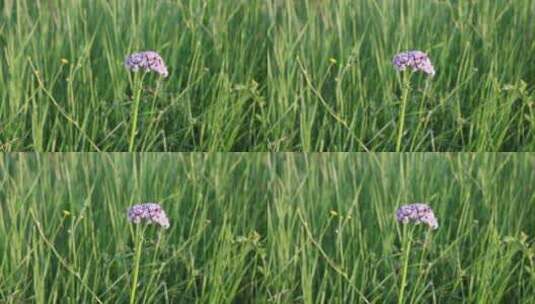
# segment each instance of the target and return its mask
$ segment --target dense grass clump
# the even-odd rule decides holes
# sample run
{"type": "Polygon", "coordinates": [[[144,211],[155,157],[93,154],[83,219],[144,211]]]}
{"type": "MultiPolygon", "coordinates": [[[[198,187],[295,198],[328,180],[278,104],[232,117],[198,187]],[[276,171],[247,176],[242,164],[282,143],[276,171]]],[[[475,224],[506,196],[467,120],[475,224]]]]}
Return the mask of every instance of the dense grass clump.
{"type": "Polygon", "coordinates": [[[413,0],[299,0],[295,1],[259,0],[176,0],[172,1],[120,0],[64,1],[5,0],[0,3],[0,150],[89,151],[274,151],[390,151],[394,150],[443,151],[522,151],[535,149],[535,115],[534,110],[535,54],[535,2],[528,0],[465,1],[413,0]],[[123,68],[123,59],[131,52],[155,49],[168,64],[170,75],[165,81],[152,74],[135,79],[123,68]],[[390,61],[396,53],[415,49],[428,53],[437,71],[435,78],[395,72],[390,61]]]}
{"type": "Polygon", "coordinates": [[[523,154],[494,155],[415,154],[411,155],[348,154],[162,155],[80,154],[43,155],[3,155],[0,162],[0,303],[127,303],[134,293],[138,303],[513,303],[533,303],[535,299],[535,197],[532,187],[535,181],[535,156],[523,154]],[[159,202],[169,217],[170,227],[164,231],[149,225],[140,243],[133,224],[128,222],[126,211],[129,206],[141,202],[159,202]],[[395,213],[399,205],[424,201],[432,207],[438,220],[438,229],[430,230],[423,226],[397,224],[395,213]]]}

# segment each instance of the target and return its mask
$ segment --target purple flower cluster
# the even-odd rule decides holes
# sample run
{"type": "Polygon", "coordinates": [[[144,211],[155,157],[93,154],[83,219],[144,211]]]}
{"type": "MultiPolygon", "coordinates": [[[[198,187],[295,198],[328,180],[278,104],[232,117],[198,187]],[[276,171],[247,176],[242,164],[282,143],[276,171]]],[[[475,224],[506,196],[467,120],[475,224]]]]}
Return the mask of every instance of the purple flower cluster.
{"type": "Polygon", "coordinates": [[[159,74],[164,77],[168,77],[168,71],[163,59],[159,54],[153,51],[146,51],[130,54],[125,60],[125,67],[130,70],[136,72],[141,69],[147,71],[153,71],[159,74]]]}
{"type": "Polygon", "coordinates": [[[128,209],[127,215],[130,222],[137,224],[141,223],[143,220],[149,224],[157,224],[166,229],[170,226],[169,220],[164,210],[159,204],[155,203],[145,203],[139,204],[133,206],[128,209]]]}
{"type": "Polygon", "coordinates": [[[426,53],[416,50],[414,51],[403,52],[396,55],[393,60],[393,64],[396,70],[403,71],[410,67],[414,71],[421,71],[432,77],[435,75],[435,70],[429,58],[426,53]]]}
{"type": "Polygon", "coordinates": [[[422,223],[427,224],[430,228],[434,229],[438,229],[438,222],[434,214],[432,209],[426,204],[420,203],[411,204],[402,206],[397,209],[396,214],[397,221],[405,224],[411,222],[411,221],[417,224],[422,223]]]}

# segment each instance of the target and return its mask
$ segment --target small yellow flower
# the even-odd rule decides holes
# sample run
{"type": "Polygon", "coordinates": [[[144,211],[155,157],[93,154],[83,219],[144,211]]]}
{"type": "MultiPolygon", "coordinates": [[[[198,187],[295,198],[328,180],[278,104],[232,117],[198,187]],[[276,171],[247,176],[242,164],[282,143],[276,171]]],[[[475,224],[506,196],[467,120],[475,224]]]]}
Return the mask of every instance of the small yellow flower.
{"type": "Polygon", "coordinates": [[[329,57],[329,61],[333,64],[336,64],[337,62],[337,60],[336,59],[331,57],[330,59],[329,57]]]}
{"type": "Polygon", "coordinates": [[[256,242],[260,240],[261,236],[258,232],[254,230],[255,231],[250,232],[248,236],[248,239],[254,242],[256,242]]]}
{"type": "Polygon", "coordinates": [[[63,213],[64,217],[68,217],[72,215],[71,214],[69,211],[65,210],[63,210],[63,213]]]}
{"type": "Polygon", "coordinates": [[[69,61],[65,58],[61,58],[61,60],[60,60],[62,64],[69,64],[69,61]]]}
{"type": "Polygon", "coordinates": [[[338,216],[338,212],[337,212],[334,210],[330,210],[329,212],[331,216],[338,216]]]}

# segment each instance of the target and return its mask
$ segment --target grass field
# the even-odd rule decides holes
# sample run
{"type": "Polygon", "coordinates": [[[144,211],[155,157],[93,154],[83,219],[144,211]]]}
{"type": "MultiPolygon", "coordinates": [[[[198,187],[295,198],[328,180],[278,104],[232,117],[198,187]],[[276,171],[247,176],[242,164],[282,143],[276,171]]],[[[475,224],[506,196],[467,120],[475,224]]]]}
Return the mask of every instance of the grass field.
{"type": "Polygon", "coordinates": [[[476,155],[434,154],[207,154],[130,155],[122,154],[8,154],[1,157],[0,166],[0,303],[128,303],[134,285],[138,303],[515,303],[534,303],[535,297],[535,196],[531,186],[535,183],[535,156],[526,154],[482,154],[476,155]],[[133,225],[127,222],[126,208],[133,203],[159,201],[170,216],[171,228],[164,231],[148,229],[142,249],[138,283],[133,285],[134,252],[133,225]],[[434,209],[439,221],[439,230],[430,231],[421,226],[395,224],[394,212],[400,204],[427,201],[434,209]]]}
{"type": "Polygon", "coordinates": [[[273,205],[268,214],[268,243],[271,271],[268,289],[276,303],[535,303],[535,194],[533,190],[535,157],[523,154],[503,155],[490,154],[468,155],[444,154],[367,154],[356,155],[338,154],[308,156],[288,155],[284,160],[284,170],[274,191],[273,205]],[[403,228],[396,224],[394,212],[399,205],[415,202],[428,202],[434,210],[439,222],[438,230],[430,231],[420,226],[403,228]],[[409,238],[413,245],[406,251],[409,238]]]}
{"type": "Polygon", "coordinates": [[[160,202],[170,218],[171,228],[159,233],[154,228],[147,231],[140,262],[136,303],[243,303],[265,298],[260,270],[266,255],[263,245],[266,234],[266,209],[269,194],[260,185],[265,185],[269,176],[261,157],[238,155],[219,156],[191,155],[148,155],[104,154],[3,155],[0,166],[0,303],[130,303],[134,249],[132,225],[127,222],[126,208],[134,203],[154,201],[160,202]]]}
{"type": "Polygon", "coordinates": [[[56,0],[3,0],[0,4],[0,149],[10,151],[291,151],[499,151],[525,151],[535,149],[535,93],[533,89],[535,80],[535,23],[531,17],[535,12],[535,3],[530,0],[463,1],[415,0],[294,0],[177,0],[173,1],[123,0],[68,1],[56,0]],[[142,86],[135,85],[122,64],[126,55],[136,50],[157,50],[167,62],[171,75],[164,81],[152,74],[145,77],[142,86]],[[421,49],[429,54],[438,73],[432,80],[420,75],[398,74],[393,70],[391,60],[395,53],[411,49],[421,49]]]}

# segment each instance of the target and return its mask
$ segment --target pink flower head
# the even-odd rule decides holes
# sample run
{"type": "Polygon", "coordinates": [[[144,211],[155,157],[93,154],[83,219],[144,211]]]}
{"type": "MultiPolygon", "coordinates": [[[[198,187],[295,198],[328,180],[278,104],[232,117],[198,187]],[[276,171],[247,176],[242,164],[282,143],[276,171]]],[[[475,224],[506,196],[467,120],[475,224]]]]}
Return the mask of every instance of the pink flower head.
{"type": "Polygon", "coordinates": [[[421,203],[411,204],[402,206],[397,209],[396,214],[397,221],[406,224],[410,222],[413,222],[417,224],[422,223],[427,224],[430,228],[434,229],[438,229],[438,222],[434,215],[433,211],[427,204],[421,203]]]}
{"type": "Polygon", "coordinates": [[[141,69],[147,71],[153,71],[164,77],[168,77],[168,71],[163,59],[159,54],[153,51],[147,51],[130,54],[125,60],[125,67],[129,70],[136,72],[141,69]]]}
{"type": "Polygon", "coordinates": [[[416,50],[414,51],[403,52],[398,54],[394,56],[393,62],[394,68],[398,71],[404,71],[408,68],[410,68],[414,71],[421,71],[432,77],[435,75],[435,70],[429,58],[426,53],[416,50]]]}
{"type": "Polygon", "coordinates": [[[157,224],[166,230],[170,225],[169,220],[165,212],[159,204],[155,203],[144,203],[135,205],[129,208],[127,214],[129,221],[135,224],[140,224],[143,220],[149,224],[157,224]]]}

